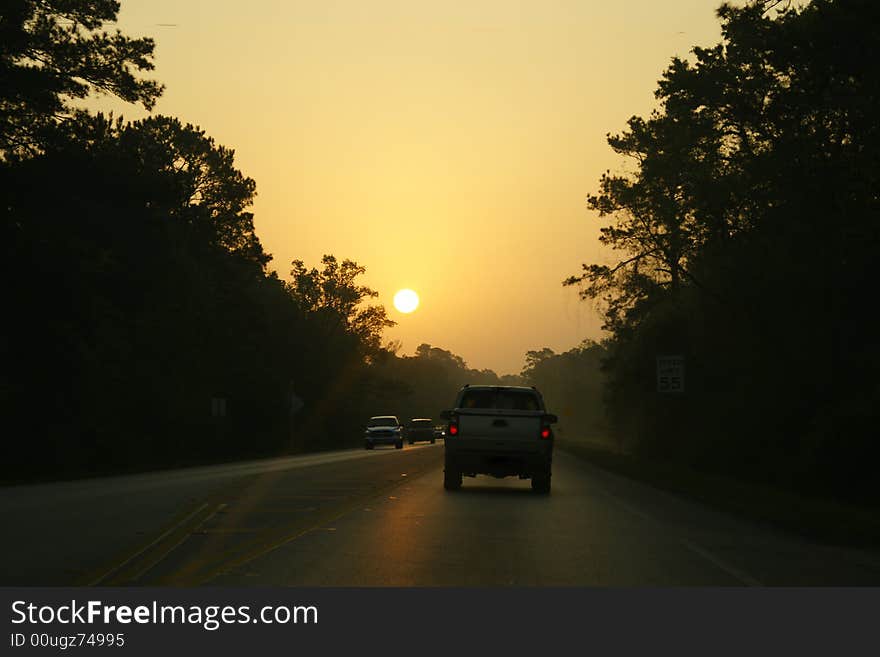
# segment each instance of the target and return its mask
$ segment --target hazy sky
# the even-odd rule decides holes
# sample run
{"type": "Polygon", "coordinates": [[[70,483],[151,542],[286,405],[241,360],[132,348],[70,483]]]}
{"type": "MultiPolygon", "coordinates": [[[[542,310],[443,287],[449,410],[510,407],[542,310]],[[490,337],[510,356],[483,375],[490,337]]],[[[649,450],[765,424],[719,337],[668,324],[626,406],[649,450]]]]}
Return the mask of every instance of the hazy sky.
{"type": "MultiPolygon", "coordinates": [[[[593,308],[560,282],[580,270],[580,262],[607,260],[596,240],[598,217],[585,209],[585,196],[595,190],[601,172],[624,165],[605,144],[605,133],[621,131],[630,115],[651,112],[655,83],[672,55],[687,55],[693,44],[712,45],[720,39],[715,0],[632,0],[625,2],[578,0],[314,0],[123,0],[119,27],[132,36],[152,36],[157,40],[155,78],[168,86],[155,111],[201,126],[220,143],[235,149],[238,168],[257,181],[256,229],[276,269],[286,279],[294,257],[316,266],[324,252],[355,260],[368,268],[364,282],[374,287],[397,325],[386,337],[401,340],[408,355],[423,341],[452,350],[474,367],[518,373],[526,350],[548,346],[560,352],[599,334],[601,321],[593,308]],[[421,295],[421,307],[412,315],[400,315],[390,303],[394,292],[407,286],[421,295]]],[[[100,105],[134,119],[145,113],[107,100],[100,105]]]]}

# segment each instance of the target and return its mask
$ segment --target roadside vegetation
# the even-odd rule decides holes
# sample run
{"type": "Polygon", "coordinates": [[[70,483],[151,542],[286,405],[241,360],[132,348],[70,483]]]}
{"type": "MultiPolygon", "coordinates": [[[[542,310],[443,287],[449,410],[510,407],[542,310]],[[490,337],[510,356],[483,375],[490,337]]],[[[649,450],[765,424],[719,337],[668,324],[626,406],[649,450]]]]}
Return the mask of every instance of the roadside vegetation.
{"type": "Polygon", "coordinates": [[[565,282],[602,307],[608,337],[558,354],[547,348],[528,352],[519,376],[471,369],[460,356],[426,343],[408,357],[381,337],[392,321],[362,282],[363,265],[328,253],[319,264],[295,260],[282,280],[256,234],[251,207],[257,184],[235,166],[235,154],[185,119],[159,115],[135,122],[80,110],[82,98],[103,92],[152,110],[164,89],[151,75],[154,41],[105,31],[120,11],[117,1],[8,0],[0,4],[0,204],[6,313],[0,327],[0,407],[4,420],[0,480],[19,481],[151,468],[358,445],[362,421],[372,414],[436,417],[463,383],[536,384],[559,419],[560,444],[587,444],[581,452],[649,479],[684,482],[691,473],[875,509],[880,497],[873,470],[880,457],[880,314],[874,312],[880,244],[880,87],[880,5],[869,0],[753,1],[719,8],[723,41],[671,61],[655,88],[658,107],[649,117],[632,117],[607,143],[626,162],[603,175],[587,204],[603,223],[602,241],[618,258],[614,264],[589,263],[565,282]],[[656,357],[672,353],[685,358],[684,392],[657,393],[656,357]]]}
{"type": "Polygon", "coordinates": [[[876,505],[880,498],[874,470],[880,456],[877,428],[880,421],[880,315],[873,310],[878,280],[876,260],[880,245],[880,75],[873,55],[880,45],[880,5],[864,0],[818,0],[796,3],[762,0],[719,8],[723,39],[718,45],[694,48],[689,59],[673,58],[654,92],[660,106],[647,118],[632,116],[623,132],[607,137],[612,150],[626,159],[625,173],[605,173],[587,203],[603,222],[602,241],[620,256],[615,264],[588,263],[566,282],[603,306],[608,337],[601,371],[610,443],[635,458],[852,503],[876,505]],[[669,353],[685,357],[685,387],[682,393],[657,393],[655,358],[669,353]]]}
{"type": "Polygon", "coordinates": [[[78,109],[86,96],[102,92],[152,109],[164,87],[146,77],[153,68],[154,41],[105,31],[118,15],[118,1],[9,0],[0,7],[0,203],[6,312],[0,331],[3,365],[0,388],[4,432],[0,479],[22,481],[162,467],[361,444],[360,424],[375,412],[435,417],[463,382],[498,382],[495,373],[470,371],[460,357],[426,344],[412,357],[398,357],[382,340],[382,330],[392,325],[383,307],[371,303],[377,292],[359,283],[365,267],[329,254],[315,267],[296,259],[287,281],[268,268],[272,260],[255,233],[251,207],[257,184],[236,167],[234,152],[184,120],[159,114],[135,123],[78,109]]]}

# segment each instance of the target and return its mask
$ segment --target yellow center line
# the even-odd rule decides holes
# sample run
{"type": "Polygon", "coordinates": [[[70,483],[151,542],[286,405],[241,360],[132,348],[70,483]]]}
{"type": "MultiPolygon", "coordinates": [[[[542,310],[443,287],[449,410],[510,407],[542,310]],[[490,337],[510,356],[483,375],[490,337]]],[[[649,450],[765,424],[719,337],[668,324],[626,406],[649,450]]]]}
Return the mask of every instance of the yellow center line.
{"type": "Polygon", "coordinates": [[[153,547],[172,534],[208,507],[207,503],[200,506],[193,511],[153,540],[119,563],[109,569],[99,576],[87,583],[87,586],[97,586],[153,547]]]}
{"type": "Polygon", "coordinates": [[[213,518],[226,507],[226,504],[219,504],[216,508],[189,531],[183,534],[183,536],[145,566],[140,569],[131,579],[135,582],[137,581],[166,558],[189,538],[192,534],[196,532],[206,523],[213,518]]]}

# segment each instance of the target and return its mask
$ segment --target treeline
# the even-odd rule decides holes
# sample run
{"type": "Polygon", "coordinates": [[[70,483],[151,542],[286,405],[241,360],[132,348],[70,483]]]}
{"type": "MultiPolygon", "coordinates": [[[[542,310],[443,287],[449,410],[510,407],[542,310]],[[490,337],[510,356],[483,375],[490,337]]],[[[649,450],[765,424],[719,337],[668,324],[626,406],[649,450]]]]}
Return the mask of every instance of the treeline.
{"type": "Polygon", "coordinates": [[[0,478],[9,481],[167,466],[361,444],[360,426],[370,414],[433,415],[451,403],[455,390],[467,380],[499,381],[495,373],[470,371],[460,357],[424,344],[413,357],[400,357],[382,345],[382,331],[392,324],[383,308],[369,303],[378,293],[358,283],[364,267],[327,255],[317,268],[294,260],[289,283],[268,269],[271,259],[255,233],[251,207],[256,184],[235,167],[233,151],[215,143],[204,131],[171,117],[156,116],[134,123],[77,110],[74,102],[98,90],[152,108],[163,87],[138,75],[152,69],[153,42],[102,31],[118,15],[119,3],[107,0],[79,4],[55,0],[13,0],[0,5],[0,180],[5,309],[0,336],[3,364],[0,386],[3,426],[0,478]]]}
{"type": "MultiPolygon", "coordinates": [[[[522,378],[514,375],[499,375],[491,369],[478,370],[469,367],[463,359],[447,350],[427,344],[420,344],[413,356],[399,356],[394,352],[395,344],[373,363],[372,371],[384,382],[382,389],[393,389],[395,380],[404,384],[404,395],[387,401],[387,405],[403,418],[426,417],[437,419],[440,411],[451,407],[460,388],[465,384],[510,385],[523,385],[522,378]]],[[[373,408],[381,408],[379,403],[373,408]]]]}
{"type": "Polygon", "coordinates": [[[536,386],[543,395],[548,411],[558,415],[559,422],[555,429],[557,437],[561,442],[574,441],[584,441],[610,448],[619,448],[612,440],[605,408],[605,378],[603,367],[607,354],[605,345],[586,339],[581,345],[562,353],[556,353],[550,348],[528,351],[525,356],[525,364],[520,377],[525,384],[536,386]]]}
{"type": "Polygon", "coordinates": [[[608,136],[611,149],[632,161],[632,175],[605,174],[587,204],[608,220],[601,240],[622,255],[615,265],[590,264],[566,282],[604,303],[606,327],[611,333],[605,367],[609,419],[615,432],[638,454],[784,486],[863,501],[879,499],[873,465],[880,459],[877,427],[880,422],[880,315],[876,311],[880,233],[880,76],[875,54],[880,46],[880,5],[868,0],[815,0],[805,5],[754,0],[743,7],[724,4],[719,11],[724,40],[712,48],[693,48],[693,62],[674,58],[656,88],[659,109],[646,118],[632,117],[624,133],[608,136]],[[666,353],[685,356],[685,392],[678,394],[656,392],[655,357],[666,353]]]}

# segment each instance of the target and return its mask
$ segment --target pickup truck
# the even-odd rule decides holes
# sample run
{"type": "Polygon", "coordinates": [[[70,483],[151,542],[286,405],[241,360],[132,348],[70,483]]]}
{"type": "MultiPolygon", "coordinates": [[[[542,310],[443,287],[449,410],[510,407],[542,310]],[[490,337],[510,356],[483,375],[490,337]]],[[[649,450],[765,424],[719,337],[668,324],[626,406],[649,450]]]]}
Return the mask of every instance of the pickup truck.
{"type": "Polygon", "coordinates": [[[397,449],[403,449],[402,425],[396,416],[372,416],[364,429],[364,437],[365,449],[372,450],[376,444],[388,444],[393,445],[397,449]]]}
{"type": "Polygon", "coordinates": [[[444,489],[451,491],[461,489],[463,476],[490,475],[496,477],[517,476],[522,479],[530,478],[532,488],[536,493],[550,493],[554,437],[551,425],[557,421],[557,417],[546,412],[542,396],[535,387],[465,385],[459,392],[453,409],[444,411],[441,415],[447,422],[445,444],[444,489]]]}

